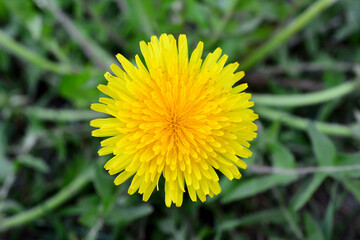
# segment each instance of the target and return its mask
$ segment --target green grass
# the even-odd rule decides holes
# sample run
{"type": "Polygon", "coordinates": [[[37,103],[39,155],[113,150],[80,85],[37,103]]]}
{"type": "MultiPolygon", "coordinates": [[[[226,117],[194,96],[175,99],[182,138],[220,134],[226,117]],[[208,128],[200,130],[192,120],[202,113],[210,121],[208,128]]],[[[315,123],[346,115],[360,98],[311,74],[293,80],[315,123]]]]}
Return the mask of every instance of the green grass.
{"type": "Polygon", "coordinates": [[[305,0],[283,1],[252,0],[194,1],[153,0],[55,1],[0,1],[0,239],[99,239],[103,240],[124,239],[360,239],[360,201],[360,56],[360,2],[356,0],[305,0]],[[128,182],[118,187],[113,185],[113,179],[102,167],[107,157],[98,157],[99,139],[92,138],[89,121],[99,116],[88,108],[100,95],[95,86],[105,82],[103,75],[111,63],[116,63],[115,54],[121,53],[132,60],[139,51],[139,41],[165,32],[175,34],[186,33],[192,50],[198,42],[203,40],[206,54],[220,46],[229,57],[229,62],[238,61],[246,73],[245,80],[253,94],[257,113],[258,137],[252,144],[253,157],[246,160],[248,167],[240,181],[221,178],[222,193],[204,203],[192,203],[187,195],[181,208],[165,208],[163,191],[155,192],[147,203],[143,203],[138,193],[130,197],[127,193],[128,182]]]}

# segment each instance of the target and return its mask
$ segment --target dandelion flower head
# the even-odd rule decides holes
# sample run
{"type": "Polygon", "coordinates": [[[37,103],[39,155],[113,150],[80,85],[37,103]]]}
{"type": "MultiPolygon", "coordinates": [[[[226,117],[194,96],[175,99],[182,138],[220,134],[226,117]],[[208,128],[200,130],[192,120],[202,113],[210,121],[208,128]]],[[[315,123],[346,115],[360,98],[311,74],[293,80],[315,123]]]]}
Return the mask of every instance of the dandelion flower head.
{"type": "Polygon", "coordinates": [[[226,65],[227,55],[221,55],[222,51],[219,47],[202,60],[203,43],[199,42],[189,58],[186,35],[180,35],[177,42],[173,35],[162,34],[159,39],[153,35],[149,43],[140,42],[140,48],[144,61],[136,54],[135,59],[136,66],[120,54],[116,56],[122,67],[112,64],[111,69],[114,74],[106,73],[107,85],[99,85],[98,89],[109,96],[98,99],[100,103],[92,104],[91,109],[110,115],[111,117],[92,120],[91,126],[98,128],[91,133],[96,137],[108,137],[101,144],[99,155],[112,154],[112,158],[103,166],[111,175],[118,174],[114,181],[117,186],[132,177],[128,193],[132,194],[138,191],[143,196],[143,200],[147,201],[156,187],[159,191],[159,181],[164,177],[165,203],[169,208],[173,202],[177,207],[182,205],[184,192],[188,192],[192,201],[200,200],[205,201],[207,195],[213,196],[221,192],[218,175],[220,172],[230,179],[239,179],[241,175],[238,168],[246,169],[247,165],[242,159],[251,156],[248,142],[256,137],[256,125],[252,122],[259,117],[249,108],[254,105],[250,100],[251,94],[243,92],[247,87],[247,83],[234,86],[244,75],[243,71],[235,72],[238,67],[238,62],[226,65]]]}

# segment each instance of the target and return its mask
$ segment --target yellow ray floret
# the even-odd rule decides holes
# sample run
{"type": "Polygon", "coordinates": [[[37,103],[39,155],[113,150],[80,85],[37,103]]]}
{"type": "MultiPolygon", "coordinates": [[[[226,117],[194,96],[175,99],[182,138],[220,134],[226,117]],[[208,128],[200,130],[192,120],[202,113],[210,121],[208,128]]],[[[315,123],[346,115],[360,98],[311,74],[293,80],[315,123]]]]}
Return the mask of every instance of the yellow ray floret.
{"type": "Polygon", "coordinates": [[[102,141],[99,155],[113,154],[112,158],[106,163],[105,168],[111,174],[118,174],[114,182],[117,186],[132,177],[132,181],[128,191],[130,195],[137,191],[143,195],[143,200],[147,202],[162,175],[165,180],[165,203],[169,208],[173,202],[178,206],[182,205],[184,192],[187,191],[192,201],[200,200],[205,201],[207,195],[219,194],[221,190],[217,170],[230,179],[242,177],[238,167],[245,169],[247,164],[241,159],[251,156],[248,141],[255,139],[257,126],[252,122],[259,117],[250,108],[253,104],[250,100],[251,94],[243,92],[247,87],[247,83],[232,87],[244,76],[244,72],[235,72],[238,67],[238,62],[226,65],[227,55],[221,55],[222,51],[219,47],[202,60],[203,42],[199,43],[189,58],[186,35],[180,35],[178,41],[171,35],[162,34],[159,39],[153,35],[149,43],[139,42],[145,65],[139,56],[135,56],[136,67],[119,53],[117,57],[123,69],[114,64],[110,67],[115,76],[106,72],[107,85],[99,85],[98,89],[110,97],[100,98],[98,103],[92,104],[91,108],[96,111],[108,114],[113,117],[92,120],[90,124],[98,129],[91,132],[94,137],[109,137],[102,141]]]}

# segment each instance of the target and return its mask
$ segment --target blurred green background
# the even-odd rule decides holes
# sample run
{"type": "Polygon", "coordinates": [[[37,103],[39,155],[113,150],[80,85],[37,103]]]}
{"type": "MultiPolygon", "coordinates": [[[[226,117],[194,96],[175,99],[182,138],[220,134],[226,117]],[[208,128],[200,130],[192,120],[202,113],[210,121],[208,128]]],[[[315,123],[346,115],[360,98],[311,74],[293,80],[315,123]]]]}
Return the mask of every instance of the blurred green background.
{"type": "Polygon", "coordinates": [[[204,0],[200,1],[146,0],[56,0],[0,0],[0,239],[71,239],[277,239],[360,239],[360,90],[360,0],[273,0],[204,0]],[[165,208],[163,190],[154,193],[148,203],[141,202],[141,195],[127,195],[128,182],[118,187],[113,186],[113,177],[108,175],[102,166],[106,159],[97,156],[100,140],[91,137],[89,121],[97,115],[88,108],[100,95],[95,86],[105,82],[103,75],[111,63],[116,63],[115,54],[121,53],[132,60],[139,51],[139,41],[162,33],[187,34],[190,50],[200,41],[204,41],[206,54],[220,46],[229,57],[229,62],[238,61],[242,70],[247,70],[243,81],[249,84],[248,91],[253,93],[258,120],[258,137],[252,144],[253,158],[245,160],[249,166],[240,181],[221,178],[222,193],[204,203],[192,203],[187,195],[182,208],[165,208]]]}

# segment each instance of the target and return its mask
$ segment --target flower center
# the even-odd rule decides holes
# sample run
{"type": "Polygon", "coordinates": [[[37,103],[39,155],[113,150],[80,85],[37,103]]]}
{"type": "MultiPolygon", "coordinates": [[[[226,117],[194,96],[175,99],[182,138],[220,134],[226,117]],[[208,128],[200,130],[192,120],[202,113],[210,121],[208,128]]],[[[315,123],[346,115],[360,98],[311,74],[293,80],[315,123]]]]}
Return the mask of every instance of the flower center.
{"type": "Polygon", "coordinates": [[[171,128],[174,130],[180,126],[180,121],[177,116],[176,114],[172,114],[169,119],[168,122],[171,128]]]}

